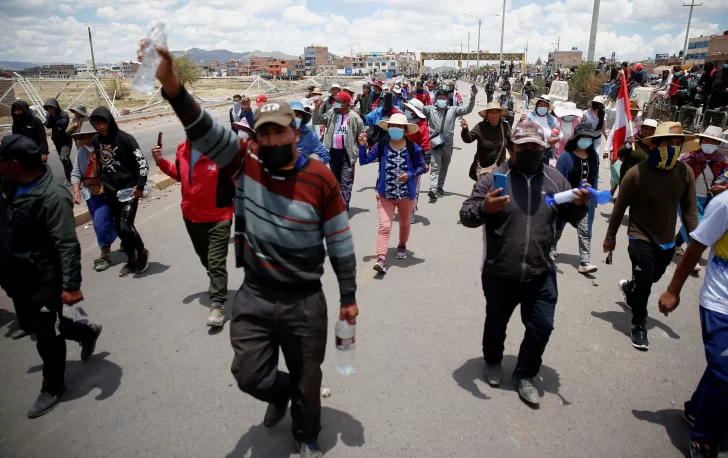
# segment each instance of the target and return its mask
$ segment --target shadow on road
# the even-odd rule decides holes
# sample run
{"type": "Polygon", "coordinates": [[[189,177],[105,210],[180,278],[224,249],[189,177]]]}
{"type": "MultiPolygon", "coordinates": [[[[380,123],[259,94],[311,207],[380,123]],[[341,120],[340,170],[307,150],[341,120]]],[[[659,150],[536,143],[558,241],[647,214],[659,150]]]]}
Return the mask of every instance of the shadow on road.
{"type": "MultiPolygon", "coordinates": [[[[470,392],[478,399],[491,399],[479,389],[475,381],[479,380],[486,384],[483,372],[485,363],[482,357],[477,357],[467,361],[452,373],[454,379],[460,387],[470,392]]],[[[538,390],[541,397],[547,392],[556,395],[561,399],[562,405],[567,406],[572,404],[559,393],[560,383],[560,376],[554,369],[543,364],[539,373],[535,380],[535,385],[538,390]]],[[[517,364],[517,357],[512,355],[504,355],[502,362],[503,383],[499,389],[503,389],[510,390],[515,392],[515,386],[512,380],[511,375],[517,364]]],[[[486,385],[486,389],[494,389],[486,385]]]]}
{"type": "MultiPolygon", "coordinates": [[[[396,257],[397,247],[389,247],[387,254],[387,267],[388,269],[392,267],[405,268],[414,266],[425,262],[425,259],[415,257],[413,252],[408,249],[407,252],[407,258],[403,259],[397,259],[396,257]]],[[[377,256],[375,255],[363,256],[362,260],[365,262],[377,261],[377,256]]]]}
{"type": "Polygon", "coordinates": [[[667,409],[655,412],[632,410],[632,414],[639,420],[644,421],[663,426],[668,436],[674,447],[686,456],[690,455],[688,444],[690,436],[690,431],[689,427],[681,421],[682,411],[677,409],[667,409]]]}
{"type": "MultiPolygon", "coordinates": [[[[226,458],[242,458],[249,453],[251,458],[287,457],[293,454],[298,455],[295,446],[295,442],[291,436],[291,422],[290,416],[274,428],[267,428],[262,424],[251,427],[239,440],[234,450],[228,454],[226,458]]],[[[325,454],[337,445],[339,438],[348,447],[361,447],[365,444],[364,431],[363,425],[348,413],[322,406],[322,429],[317,442],[325,454]]],[[[342,450],[338,455],[347,456],[346,452],[342,450]]]]}
{"type": "Polygon", "coordinates": [[[14,325],[9,326],[4,336],[5,337],[9,338],[12,333],[19,327],[17,321],[16,314],[7,310],[0,309],[0,328],[10,323],[14,323],[14,325]]]}
{"type": "MultiPolygon", "coordinates": [[[[615,303],[621,307],[624,311],[591,312],[591,315],[612,324],[613,328],[630,338],[632,326],[631,321],[631,312],[624,302],[620,301],[615,303]]],[[[646,326],[648,331],[652,329],[657,328],[665,332],[671,339],[681,339],[679,335],[667,325],[648,315],[646,326]]]]}
{"type": "Polygon", "coordinates": [[[370,210],[365,208],[351,207],[350,208],[348,214],[348,216],[350,220],[355,216],[361,213],[365,213],[370,212],[370,210]]]}
{"type": "MultiPolygon", "coordinates": [[[[106,399],[110,397],[116,392],[120,385],[123,372],[122,368],[116,364],[105,359],[109,356],[109,352],[101,352],[93,355],[86,363],[79,360],[71,360],[66,362],[66,372],[65,382],[69,389],[69,393],[63,402],[79,399],[89,394],[94,388],[98,388],[101,392],[94,399],[98,401],[106,399]]],[[[43,365],[39,365],[28,368],[28,373],[34,373],[42,371],[43,365]]]]}
{"type": "Polygon", "coordinates": [[[424,227],[425,226],[430,226],[431,223],[429,219],[426,217],[419,215],[415,214],[415,219],[413,224],[422,223],[424,227]]]}
{"type": "Polygon", "coordinates": [[[142,278],[153,275],[165,272],[171,267],[157,262],[150,261],[147,269],[144,273],[140,274],[135,274],[133,278],[142,278]]]}
{"type": "Polygon", "coordinates": [[[369,187],[365,187],[361,188],[355,192],[363,192],[367,190],[376,190],[376,188],[375,186],[371,186],[369,187]]]}
{"type": "MultiPolygon", "coordinates": [[[[628,226],[629,222],[629,215],[624,215],[622,219],[621,224],[623,226],[628,226]]],[[[611,213],[601,212],[600,211],[601,216],[607,219],[608,222],[611,217],[611,213]]]]}

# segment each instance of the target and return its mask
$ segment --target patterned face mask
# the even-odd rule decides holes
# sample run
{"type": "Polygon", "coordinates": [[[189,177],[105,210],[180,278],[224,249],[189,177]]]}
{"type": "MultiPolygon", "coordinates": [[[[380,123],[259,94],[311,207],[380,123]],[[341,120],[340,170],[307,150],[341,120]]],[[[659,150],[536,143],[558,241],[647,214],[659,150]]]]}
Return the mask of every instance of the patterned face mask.
{"type": "Polygon", "coordinates": [[[647,160],[650,164],[659,169],[668,170],[672,169],[676,164],[682,148],[682,145],[678,146],[668,145],[659,145],[661,146],[653,147],[649,150],[647,160]]]}

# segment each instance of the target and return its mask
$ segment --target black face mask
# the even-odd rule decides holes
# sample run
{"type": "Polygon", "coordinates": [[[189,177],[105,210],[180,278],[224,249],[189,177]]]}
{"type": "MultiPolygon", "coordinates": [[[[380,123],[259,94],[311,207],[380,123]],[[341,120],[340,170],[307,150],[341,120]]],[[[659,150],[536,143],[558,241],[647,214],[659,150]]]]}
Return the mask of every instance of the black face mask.
{"type": "Polygon", "coordinates": [[[259,156],[265,167],[271,170],[278,170],[286,166],[292,162],[294,156],[292,144],[285,144],[287,145],[271,146],[259,146],[259,156]]]}
{"type": "Polygon", "coordinates": [[[517,152],[516,161],[513,168],[527,175],[535,173],[543,164],[544,150],[522,150],[517,152]]]}

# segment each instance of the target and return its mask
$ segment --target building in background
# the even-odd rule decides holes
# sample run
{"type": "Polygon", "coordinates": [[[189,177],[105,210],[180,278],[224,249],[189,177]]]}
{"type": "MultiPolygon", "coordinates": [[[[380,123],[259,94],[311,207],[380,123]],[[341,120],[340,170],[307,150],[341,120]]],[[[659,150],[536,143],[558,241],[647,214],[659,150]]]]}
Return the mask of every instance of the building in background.
{"type": "Polygon", "coordinates": [[[553,51],[548,53],[548,62],[552,67],[563,68],[569,68],[581,65],[583,61],[582,51],[576,50],[571,50],[569,51],[553,51]]]}
{"type": "Polygon", "coordinates": [[[356,54],[356,56],[364,58],[366,65],[366,70],[370,75],[379,76],[385,76],[389,74],[392,76],[399,74],[401,71],[401,63],[398,56],[390,50],[386,52],[361,52],[356,54]]]}
{"type": "Polygon", "coordinates": [[[705,58],[705,62],[712,62],[718,66],[722,64],[728,56],[728,30],[725,30],[722,35],[715,35],[711,37],[708,48],[707,55],[705,58]]]}
{"type": "Polygon", "coordinates": [[[320,72],[319,66],[329,64],[329,55],[328,46],[311,45],[304,48],[304,63],[307,75],[315,75],[319,70],[320,72]]]}
{"type": "Polygon", "coordinates": [[[703,65],[708,54],[709,45],[711,40],[711,36],[701,36],[688,39],[688,47],[685,59],[685,65],[703,65]]]}
{"type": "Polygon", "coordinates": [[[268,74],[275,76],[288,75],[287,60],[270,60],[267,63],[268,74]]]}

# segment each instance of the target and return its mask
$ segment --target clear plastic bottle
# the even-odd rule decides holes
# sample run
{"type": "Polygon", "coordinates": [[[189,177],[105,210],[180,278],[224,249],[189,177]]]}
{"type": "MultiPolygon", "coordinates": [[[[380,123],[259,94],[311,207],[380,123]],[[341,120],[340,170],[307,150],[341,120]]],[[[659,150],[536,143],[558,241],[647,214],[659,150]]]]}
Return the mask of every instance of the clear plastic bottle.
{"type": "Polygon", "coordinates": [[[88,188],[84,186],[82,186],[80,192],[81,196],[85,202],[86,201],[90,199],[91,199],[92,195],[91,190],[88,188]]]}
{"type": "MultiPolygon", "coordinates": [[[[133,200],[132,194],[133,188],[128,188],[117,191],[117,200],[120,202],[127,202],[133,200]]],[[[152,190],[151,185],[145,183],[143,194],[144,197],[147,197],[152,190]]]]}
{"type": "Polygon", "coordinates": [[[155,81],[157,69],[160,63],[161,59],[155,48],[156,46],[167,47],[167,40],[165,30],[165,24],[162,22],[157,22],[149,31],[146,38],[148,40],[142,50],[143,59],[136,74],[132,85],[133,89],[146,94],[151,94],[155,88],[155,81]]]}
{"type": "Polygon", "coordinates": [[[355,341],[356,326],[348,324],[347,321],[339,320],[335,326],[336,346],[336,369],[339,374],[343,376],[349,376],[355,372],[356,364],[356,339],[355,341]]]}

